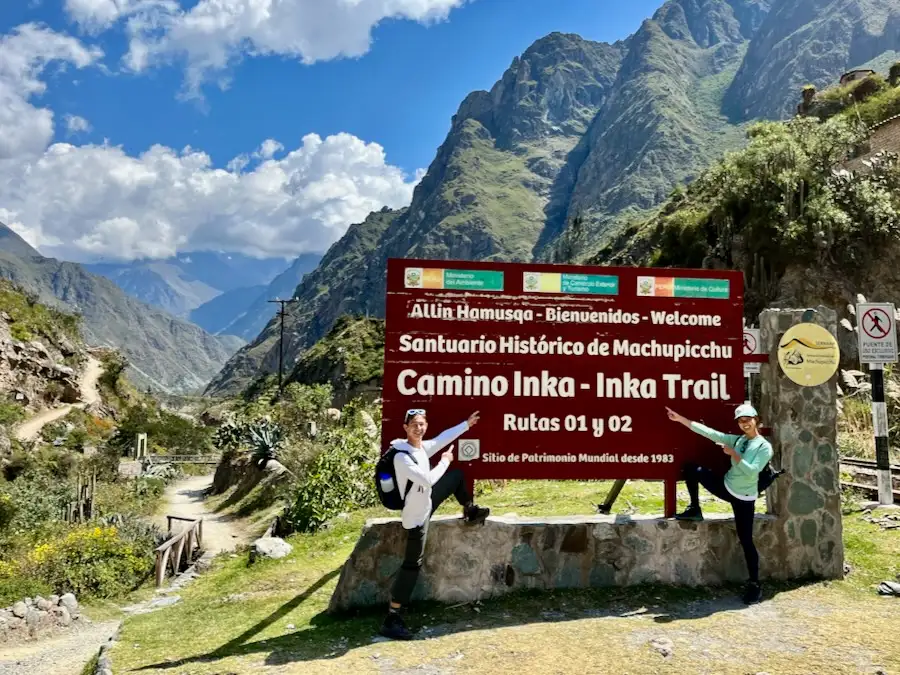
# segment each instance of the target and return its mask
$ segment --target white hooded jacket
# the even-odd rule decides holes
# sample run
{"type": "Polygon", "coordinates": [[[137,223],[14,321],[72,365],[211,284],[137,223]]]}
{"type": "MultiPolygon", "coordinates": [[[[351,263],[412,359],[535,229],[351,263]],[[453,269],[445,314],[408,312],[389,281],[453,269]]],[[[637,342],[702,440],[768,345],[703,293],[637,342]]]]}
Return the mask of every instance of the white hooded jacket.
{"type": "Polygon", "coordinates": [[[464,422],[444,431],[433,439],[423,440],[421,449],[413,447],[404,439],[395,439],[390,445],[411,454],[397,453],[394,459],[394,464],[400,495],[405,494],[409,481],[413,484],[405,500],[401,515],[403,528],[410,529],[421,526],[431,517],[431,498],[432,488],[444,474],[449,467],[449,463],[443,459],[431,470],[429,458],[435,455],[469,428],[468,421],[464,422]]]}

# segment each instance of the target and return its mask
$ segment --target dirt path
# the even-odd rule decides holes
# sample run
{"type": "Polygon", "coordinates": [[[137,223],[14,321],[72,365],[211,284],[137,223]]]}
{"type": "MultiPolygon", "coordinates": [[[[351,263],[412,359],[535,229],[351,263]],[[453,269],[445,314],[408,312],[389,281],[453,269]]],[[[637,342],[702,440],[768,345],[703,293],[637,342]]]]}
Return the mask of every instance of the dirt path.
{"type": "Polygon", "coordinates": [[[80,381],[81,402],[76,404],[67,404],[42,411],[19,426],[16,430],[16,436],[21,442],[35,439],[44,426],[65,416],[74,408],[82,408],[101,400],[97,384],[99,378],[103,371],[102,363],[88,355],[88,361],[80,381]]]}
{"type": "MultiPolygon", "coordinates": [[[[156,521],[165,529],[167,515],[174,515],[191,518],[203,517],[203,546],[209,556],[224,551],[230,551],[247,539],[247,534],[239,524],[229,517],[212,512],[204,500],[204,493],[212,484],[213,475],[199,476],[176,481],[166,489],[164,497],[166,504],[156,521]]],[[[172,527],[177,531],[178,526],[175,522],[172,527]]]]}
{"type": "Polygon", "coordinates": [[[97,653],[99,649],[116,631],[119,625],[118,620],[94,623],[84,623],[75,628],[70,628],[62,635],[12,647],[0,647],[0,675],[18,675],[27,673],[34,675],[80,675],[84,667],[97,653]]]}

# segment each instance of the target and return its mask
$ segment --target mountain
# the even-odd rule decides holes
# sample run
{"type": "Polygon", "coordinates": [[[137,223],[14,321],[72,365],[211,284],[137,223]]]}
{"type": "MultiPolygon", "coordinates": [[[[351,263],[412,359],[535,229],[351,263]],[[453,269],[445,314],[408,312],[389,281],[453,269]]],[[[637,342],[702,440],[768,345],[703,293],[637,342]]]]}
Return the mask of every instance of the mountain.
{"type": "MultiPolygon", "coordinates": [[[[590,42],[576,35],[554,33],[537,41],[517,58],[490,91],[476,91],[466,97],[452,119],[450,130],[406,210],[378,212],[351,228],[296,289],[299,302],[286,317],[285,356],[289,367],[345,313],[383,316],[385,262],[390,257],[523,261],[556,259],[571,222],[583,221],[591,248],[607,247],[635,222],[650,216],[678,185],[690,181],[726,151],[743,146],[750,120],[756,115],[779,117],[797,109],[802,83],[836,79],[844,70],[887,54],[876,55],[878,39],[884,50],[900,48],[892,18],[897,2],[866,0],[669,0],[630,37],[614,44],[590,42]],[[825,50],[844,57],[822,61],[818,56],[825,50]]],[[[272,320],[258,337],[236,354],[207,387],[207,394],[234,394],[261,371],[272,372],[277,366],[278,324],[272,320]]]]}
{"type": "Polygon", "coordinates": [[[306,274],[314,270],[322,258],[321,254],[303,254],[294,260],[290,267],[274,278],[268,286],[256,286],[229,291],[192,311],[190,315],[190,319],[211,333],[234,335],[246,342],[254,339],[264,328],[277,311],[277,306],[268,301],[276,298],[287,299],[292,297],[296,288],[306,274]]]}
{"type": "Polygon", "coordinates": [[[29,244],[10,228],[0,222],[0,250],[8,252],[23,259],[27,259],[33,257],[40,257],[40,253],[32,247],[29,244]]]}
{"type": "MultiPolygon", "coordinates": [[[[261,285],[235,289],[221,293],[212,299],[190,311],[189,319],[193,322],[212,334],[220,334],[236,321],[236,308],[247,308],[265,292],[267,286],[261,285]]],[[[237,318],[243,315],[238,313],[237,318]]]]}
{"type": "Polygon", "coordinates": [[[15,234],[4,225],[0,225],[0,276],[33,293],[45,304],[81,315],[84,339],[93,346],[106,346],[118,348],[130,362],[129,375],[136,384],[179,393],[193,392],[200,388],[221,368],[235,347],[233,339],[223,342],[194,325],[165,313],[128,296],[110,280],[90,273],[81,265],[40,256],[15,234]]]}
{"type": "MultiPolygon", "coordinates": [[[[224,293],[244,288],[267,285],[285,268],[286,260],[279,258],[258,259],[236,253],[226,253],[203,251],[196,251],[182,254],[165,259],[144,259],[123,263],[95,263],[84,265],[90,272],[104,276],[110,279],[131,296],[182,318],[188,318],[191,312],[224,293]]],[[[236,309],[243,310],[246,305],[238,305],[236,309]]]]}
{"type": "Polygon", "coordinates": [[[841,73],[852,68],[879,66],[886,71],[886,66],[881,57],[889,53],[896,61],[896,50],[900,49],[900,4],[885,0],[783,0],[775,3],[753,38],[741,67],[728,89],[725,102],[725,110],[735,119],[769,118],[776,119],[790,117],[796,109],[796,97],[785,97],[784,92],[797,92],[808,83],[820,88],[832,84],[841,73]]]}

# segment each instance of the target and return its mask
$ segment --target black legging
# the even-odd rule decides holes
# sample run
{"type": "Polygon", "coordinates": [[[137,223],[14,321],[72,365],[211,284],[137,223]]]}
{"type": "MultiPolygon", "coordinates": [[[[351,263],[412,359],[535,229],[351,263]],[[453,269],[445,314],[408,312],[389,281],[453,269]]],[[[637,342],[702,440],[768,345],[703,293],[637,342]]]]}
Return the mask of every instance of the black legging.
{"type": "Polygon", "coordinates": [[[755,501],[747,501],[738,499],[729,493],[724,484],[724,476],[719,475],[708,469],[691,463],[684,466],[684,478],[691,502],[691,506],[699,507],[699,485],[703,485],[705,489],[715,496],[731,504],[735,520],[737,534],[744,553],[751,582],[759,582],[759,556],[753,540],[753,529],[755,509],[755,501]]]}
{"type": "MultiPolygon", "coordinates": [[[[403,606],[408,604],[414,589],[423,560],[429,520],[421,526],[407,530],[407,539],[404,560],[393,585],[392,594],[392,601],[403,606]]],[[[432,488],[431,500],[432,504],[431,515],[435,512],[444,501],[453,495],[461,506],[468,506],[472,501],[472,497],[466,490],[463,470],[456,468],[447,471],[432,488]]]]}

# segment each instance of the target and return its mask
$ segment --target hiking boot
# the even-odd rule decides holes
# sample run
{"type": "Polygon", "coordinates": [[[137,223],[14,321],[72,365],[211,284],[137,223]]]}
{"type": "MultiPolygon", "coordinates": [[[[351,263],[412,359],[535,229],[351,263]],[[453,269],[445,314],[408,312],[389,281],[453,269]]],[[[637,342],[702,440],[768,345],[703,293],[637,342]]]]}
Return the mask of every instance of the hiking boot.
{"type": "Polygon", "coordinates": [[[689,506],[683,513],[674,515],[676,520],[697,521],[703,521],[703,516],[701,508],[698,506],[689,506]]]}
{"type": "Polygon", "coordinates": [[[395,640],[411,640],[414,636],[408,629],[399,613],[393,611],[388,613],[379,631],[382,636],[395,640]]]}
{"type": "Polygon", "coordinates": [[[490,512],[490,508],[481,508],[474,504],[464,509],[464,522],[469,525],[474,524],[483,524],[490,512]]]}
{"type": "Polygon", "coordinates": [[[748,605],[759,603],[762,599],[762,592],[760,584],[757,582],[749,582],[746,587],[743,597],[743,602],[748,605]]]}

